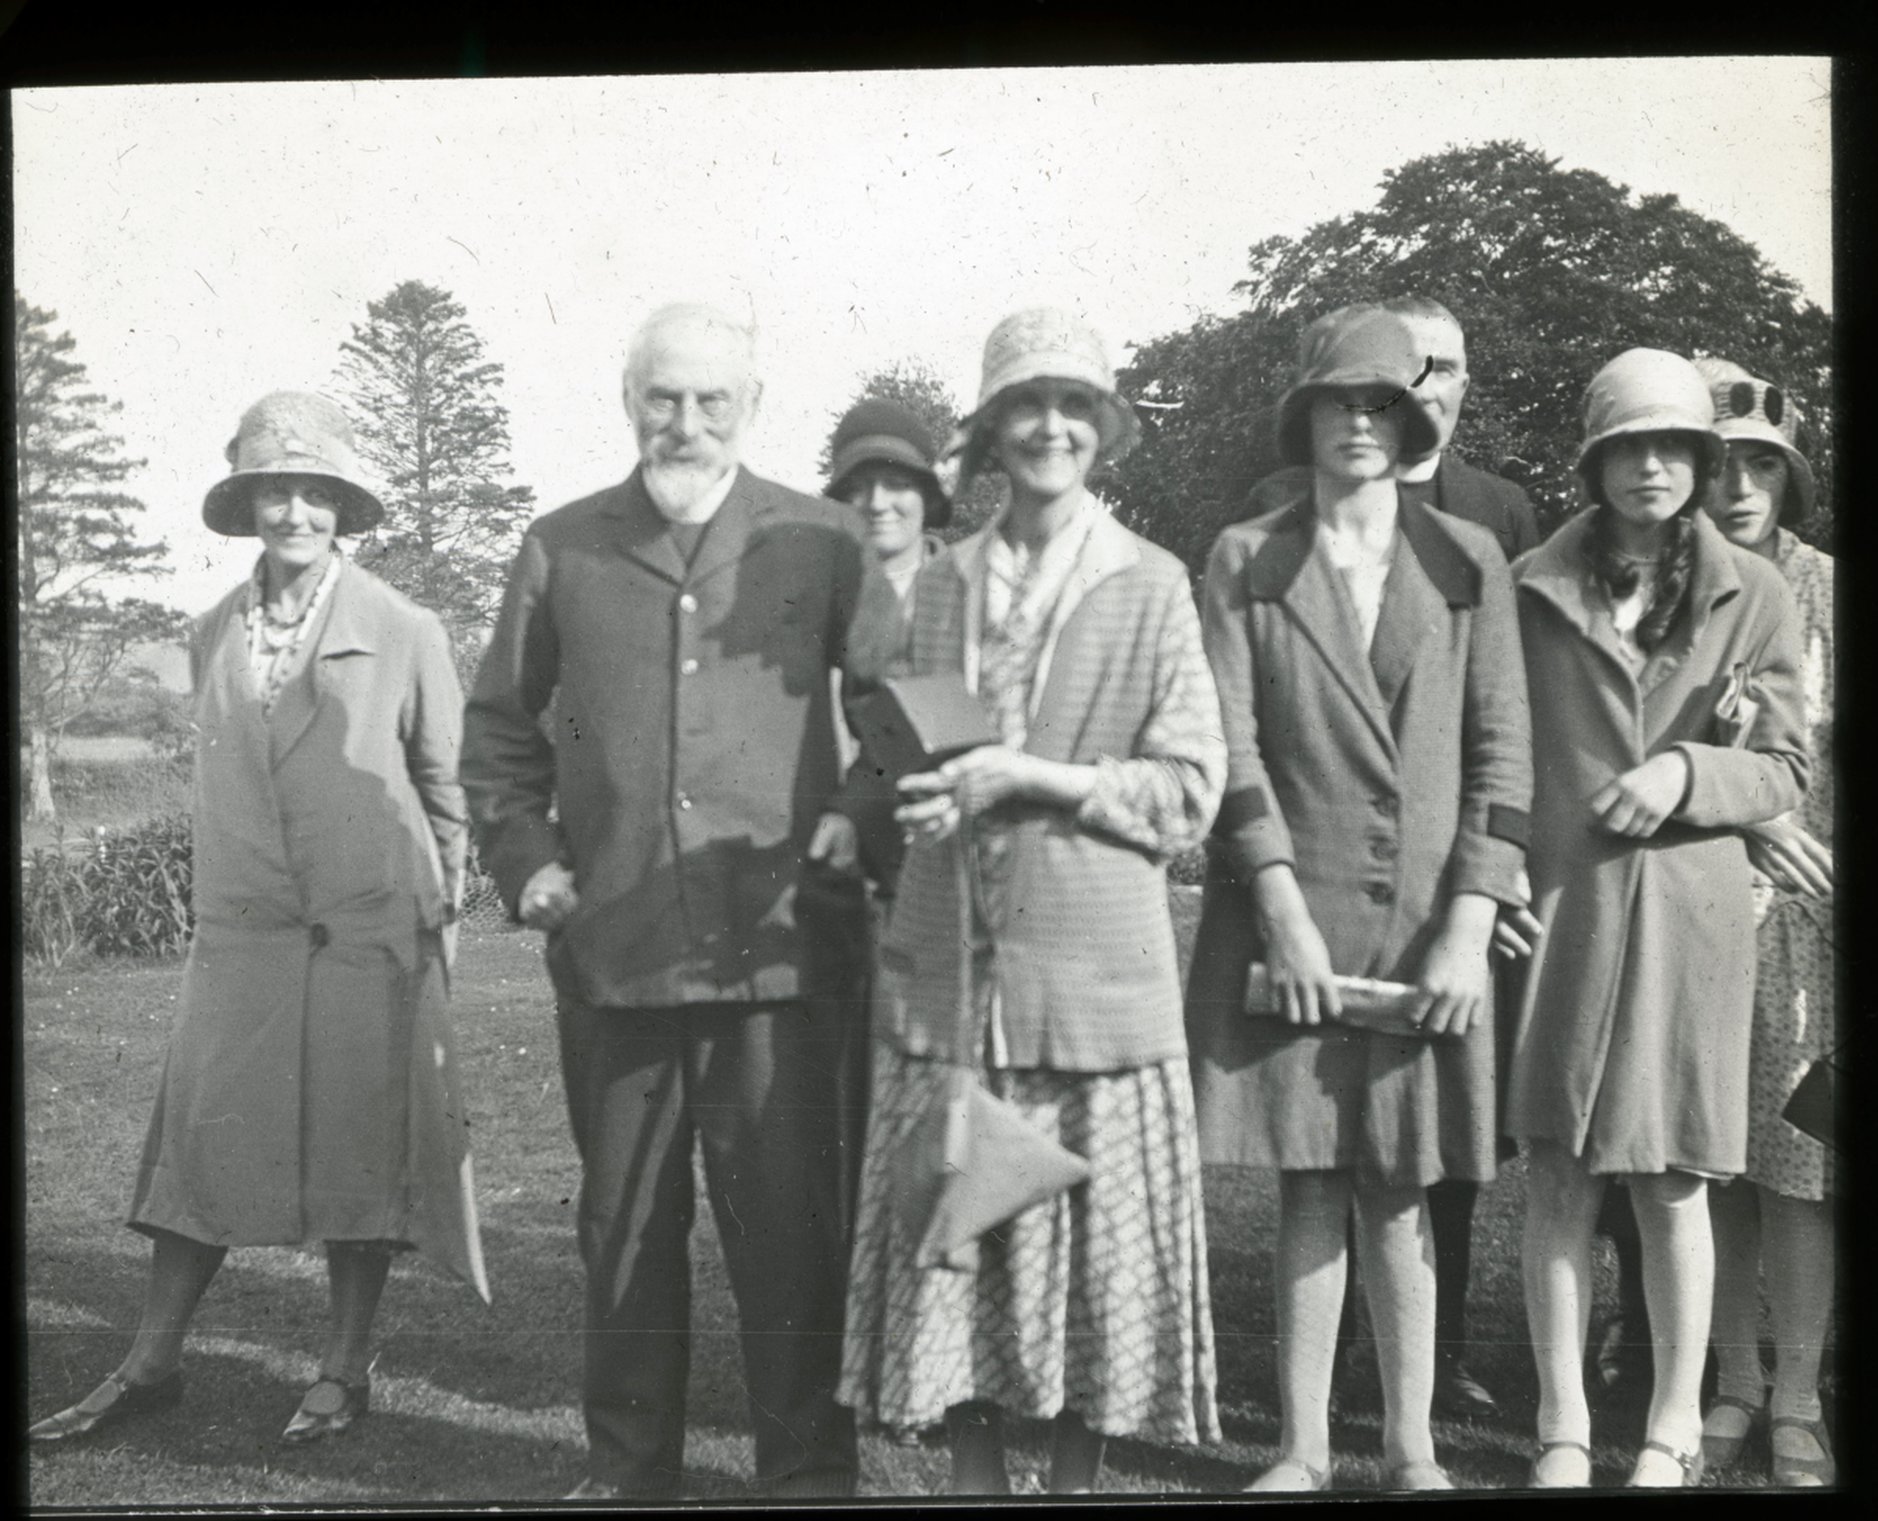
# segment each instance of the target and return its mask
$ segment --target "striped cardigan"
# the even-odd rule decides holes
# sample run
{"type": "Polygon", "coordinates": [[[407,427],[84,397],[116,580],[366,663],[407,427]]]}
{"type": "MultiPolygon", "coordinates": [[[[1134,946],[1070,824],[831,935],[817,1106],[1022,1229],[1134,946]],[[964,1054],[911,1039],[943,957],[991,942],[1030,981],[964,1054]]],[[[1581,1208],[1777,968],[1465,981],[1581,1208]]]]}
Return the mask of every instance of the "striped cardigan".
{"type": "MultiPolygon", "coordinates": [[[[1002,922],[989,924],[999,996],[1003,1065],[1079,1072],[1117,1070],[1182,1056],[1185,1049],[1175,945],[1166,899],[1164,859],[1200,840],[1212,822],[1224,780],[1225,753],[1217,701],[1184,566],[1101,513],[1052,616],[1032,695],[1025,750],[1040,757],[1098,767],[1097,788],[1074,814],[1048,805],[1006,804],[1012,830],[1011,891],[1002,922]]],[[[910,845],[881,951],[875,1010],[876,1035],[909,1054],[972,1064],[984,1059],[985,1031],[975,1018],[968,937],[970,905],[963,842],[959,835],[910,845]]],[[[975,686],[988,528],[922,569],[900,668],[914,675],[959,670],[975,686]]]]}

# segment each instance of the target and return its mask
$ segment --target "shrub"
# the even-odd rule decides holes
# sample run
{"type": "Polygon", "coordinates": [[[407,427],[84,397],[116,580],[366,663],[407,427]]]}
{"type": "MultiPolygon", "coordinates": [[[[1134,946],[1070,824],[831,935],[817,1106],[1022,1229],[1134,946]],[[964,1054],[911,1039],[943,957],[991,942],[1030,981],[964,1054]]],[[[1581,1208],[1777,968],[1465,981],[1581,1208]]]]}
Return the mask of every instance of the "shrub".
{"type": "Polygon", "coordinates": [[[1171,859],[1167,867],[1167,878],[1171,884],[1185,886],[1199,886],[1204,883],[1206,867],[1205,846],[1197,846],[1171,859]]]}
{"type": "Polygon", "coordinates": [[[85,864],[85,925],[87,945],[98,954],[160,956],[180,953],[186,948],[192,924],[191,894],[193,870],[191,822],[187,816],[173,815],[118,831],[100,834],[85,864]]]}
{"type": "Polygon", "coordinates": [[[21,928],[26,957],[56,966],[80,948],[101,955],[163,956],[180,953],[187,945],[191,927],[192,846],[190,820],[174,814],[114,832],[99,830],[87,849],[71,852],[60,845],[34,849],[23,863],[21,928]]]}

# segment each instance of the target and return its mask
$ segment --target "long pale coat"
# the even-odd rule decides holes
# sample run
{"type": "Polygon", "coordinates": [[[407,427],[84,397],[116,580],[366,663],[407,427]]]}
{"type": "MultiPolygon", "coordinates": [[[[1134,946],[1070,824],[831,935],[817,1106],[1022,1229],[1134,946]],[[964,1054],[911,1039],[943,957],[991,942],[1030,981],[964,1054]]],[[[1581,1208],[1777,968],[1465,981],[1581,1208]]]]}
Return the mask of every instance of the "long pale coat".
{"type": "Polygon", "coordinates": [[[1571,520],[1515,567],[1524,650],[1534,707],[1535,793],[1530,868],[1536,914],[1546,928],[1534,955],[1516,1033],[1506,1107],[1509,1134],[1563,1143],[1596,1173],[1656,1173],[1671,1169],[1732,1176],[1745,1165],[1749,1033],[1755,973],[1755,931],[1749,869],[1737,826],[1776,817],[1799,804],[1808,780],[1796,613],[1780,571],[1730,543],[1699,513],[1687,612],[1638,672],[1624,658],[1603,596],[1591,584],[1584,552],[1591,514],[1571,520]],[[1612,778],[1672,748],[1687,758],[1692,780],[1682,805],[1648,841],[1615,836],[1593,825],[1587,801],[1612,778]],[[1759,713],[1739,748],[1717,743],[1716,708],[1736,664],[1746,664],[1759,713]]]}
{"type": "Polygon", "coordinates": [[[1494,1176],[1494,1033],[1487,1019],[1459,1038],[1394,1037],[1346,1026],[1303,1028],[1244,1011],[1248,964],[1261,958],[1250,883],[1266,865],[1291,864],[1336,973],[1413,982],[1454,892],[1473,892],[1514,903],[1527,833],[1532,768],[1527,706],[1509,572],[1488,531],[1405,500],[1398,509],[1399,540],[1369,652],[1362,649],[1355,611],[1320,545],[1309,496],[1262,518],[1227,528],[1211,552],[1204,593],[1206,647],[1218,685],[1229,755],[1227,790],[1216,825],[1186,1001],[1205,1160],[1290,1169],[1353,1169],[1390,1183],[1423,1184],[1445,1177],[1486,1179],[1494,1176]]]}
{"type": "Polygon", "coordinates": [[[245,583],[198,622],[191,652],[198,737],[194,823],[194,931],[177,1019],[139,1173],[129,1223],[219,1245],[295,1244],[321,1240],[390,1240],[422,1249],[487,1294],[472,1193],[466,1122],[447,1011],[441,933],[458,897],[468,832],[456,771],[462,703],[442,623],[366,572],[346,561],[298,664],[266,716],[248,657],[246,621],[253,585],[245,583]]]}

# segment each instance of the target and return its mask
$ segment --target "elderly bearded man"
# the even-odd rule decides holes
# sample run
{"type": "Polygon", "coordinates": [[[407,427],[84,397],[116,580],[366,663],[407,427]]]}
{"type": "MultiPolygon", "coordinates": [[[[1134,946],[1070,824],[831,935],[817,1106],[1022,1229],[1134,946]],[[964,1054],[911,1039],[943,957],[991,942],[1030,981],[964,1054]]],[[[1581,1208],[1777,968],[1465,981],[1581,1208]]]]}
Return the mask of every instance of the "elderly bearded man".
{"type": "Polygon", "coordinates": [[[824,858],[853,859],[852,825],[828,809],[839,782],[828,672],[840,667],[849,694],[865,688],[898,627],[896,600],[847,507],[766,482],[739,465],[740,442],[760,396],[750,330],[716,309],[686,305],[655,311],[630,345],[624,394],[641,461],[627,481],[543,516],[527,531],[467,710],[462,772],[479,846],[511,910],[525,925],[547,931],[571,1128],[584,1166],[577,1228],[588,1283],[583,1398],[591,1455],[577,1498],[676,1498],[681,1488],[689,1340],[688,1234],[694,1214],[692,1155],[695,1134],[738,1308],[760,1483],[775,1497],[852,1494],[856,1451],[850,1417],[832,1402],[839,1369],[846,1267],[841,1148],[847,1010],[811,995],[795,913],[798,878],[824,858]],[[552,741],[539,720],[553,695],[552,741]]]}

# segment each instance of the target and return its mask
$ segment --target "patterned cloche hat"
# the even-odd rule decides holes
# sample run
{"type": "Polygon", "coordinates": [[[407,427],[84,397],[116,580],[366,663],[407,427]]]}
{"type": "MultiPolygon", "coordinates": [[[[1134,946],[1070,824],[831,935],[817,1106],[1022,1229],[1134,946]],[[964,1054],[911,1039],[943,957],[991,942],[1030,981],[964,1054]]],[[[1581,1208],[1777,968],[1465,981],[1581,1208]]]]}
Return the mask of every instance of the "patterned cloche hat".
{"type": "MultiPolygon", "coordinates": [[[[956,461],[956,484],[950,487],[953,496],[965,488],[986,462],[990,449],[990,424],[997,415],[996,401],[1004,391],[1028,381],[1045,377],[1082,382],[1098,393],[1098,461],[1109,462],[1125,456],[1140,439],[1140,423],[1131,405],[1116,392],[1114,372],[1101,337],[1088,322],[1061,308],[1039,307],[1013,312],[994,327],[984,347],[980,392],[975,410],[961,421],[945,452],[947,466],[956,461]]],[[[941,481],[954,471],[942,466],[941,481]]]]}
{"type": "Polygon", "coordinates": [[[350,422],[334,401],[312,392],[279,391],[260,399],[243,414],[237,433],[225,451],[233,473],[211,487],[203,502],[202,519],[213,531],[229,536],[255,536],[251,493],[257,478],[287,474],[315,476],[332,488],[337,506],[336,534],[358,534],[375,526],[385,516],[382,500],[364,481],[350,422]]]}
{"type": "Polygon", "coordinates": [[[1816,483],[1810,464],[1797,448],[1799,411],[1779,386],[1754,376],[1739,365],[1725,359],[1704,357],[1694,360],[1695,368],[1709,386],[1714,408],[1714,429],[1726,441],[1759,441],[1780,449],[1788,462],[1788,486],[1778,519],[1781,526],[1794,527],[1808,515],[1815,499],[1816,483]]]}

